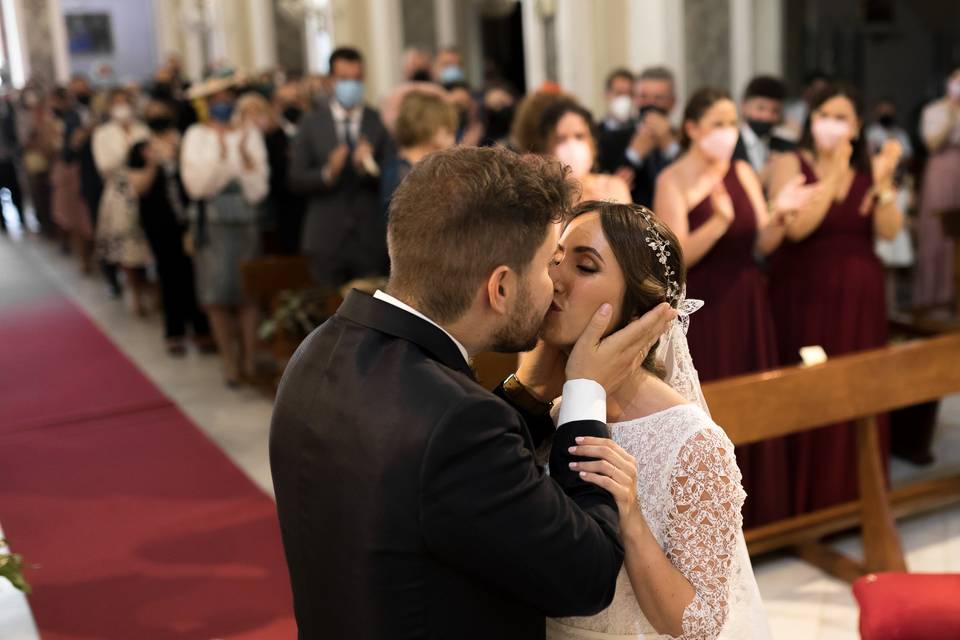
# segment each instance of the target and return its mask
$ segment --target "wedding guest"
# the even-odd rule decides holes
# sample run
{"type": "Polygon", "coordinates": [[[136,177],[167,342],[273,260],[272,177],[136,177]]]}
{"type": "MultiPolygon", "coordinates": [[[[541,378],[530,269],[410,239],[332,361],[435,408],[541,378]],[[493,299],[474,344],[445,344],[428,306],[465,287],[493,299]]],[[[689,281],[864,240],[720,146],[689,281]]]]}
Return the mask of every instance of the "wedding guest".
{"type": "MultiPolygon", "coordinates": [[[[913,154],[912,144],[908,132],[897,124],[896,107],[892,100],[883,99],[874,106],[873,121],[866,129],[865,133],[867,141],[868,152],[873,155],[880,153],[887,140],[897,140],[902,150],[900,160],[895,171],[897,206],[905,214],[911,209],[913,200],[912,177],[908,170],[913,154]]],[[[910,269],[914,263],[914,250],[910,230],[905,223],[893,240],[886,240],[878,238],[875,243],[875,249],[886,269],[886,297],[889,311],[895,312],[900,308],[908,308],[911,293],[909,289],[910,269]]]]}
{"type": "Polygon", "coordinates": [[[428,82],[432,81],[431,70],[432,61],[430,53],[423,49],[416,47],[410,47],[403,52],[401,62],[403,78],[408,82],[428,82]]]}
{"type": "Polygon", "coordinates": [[[504,84],[494,83],[487,86],[483,95],[483,136],[480,142],[480,146],[505,146],[509,144],[509,136],[515,112],[517,100],[512,89],[504,84]]]}
{"type": "MultiPolygon", "coordinates": [[[[873,249],[875,237],[892,239],[902,227],[902,215],[897,206],[893,179],[901,148],[895,140],[886,142],[880,154],[870,159],[862,131],[861,109],[855,90],[839,85],[830,85],[811,99],[810,114],[797,153],[777,156],[771,168],[771,192],[775,195],[798,176],[821,187],[813,199],[800,209],[787,228],[788,240],[771,261],[770,289],[776,324],[780,359],[783,364],[798,363],[800,348],[819,344],[829,357],[884,346],[888,338],[883,268],[873,249]]],[[[848,425],[836,425],[790,436],[791,511],[801,513],[857,499],[858,491],[856,461],[856,432],[848,425]]],[[[889,457],[889,433],[887,420],[878,421],[883,460],[889,457]]]]}
{"type": "Polygon", "coordinates": [[[618,68],[609,73],[606,80],[604,96],[607,107],[606,115],[600,122],[597,138],[598,146],[598,164],[600,171],[607,173],[622,171],[621,175],[629,184],[633,177],[633,171],[626,159],[625,152],[636,131],[637,123],[634,111],[633,93],[634,87],[634,76],[628,69],[618,68]]]}
{"type": "Polygon", "coordinates": [[[60,132],[52,106],[52,98],[44,95],[36,86],[28,85],[21,94],[19,126],[23,150],[23,164],[27,182],[27,187],[42,234],[51,239],[57,238],[58,232],[52,213],[50,174],[61,144],[60,132]]]}
{"type": "Polygon", "coordinates": [[[180,153],[180,167],[183,184],[193,204],[190,208],[191,229],[197,296],[207,313],[222,362],[225,381],[228,387],[237,389],[242,379],[254,378],[257,317],[257,308],[245,295],[242,288],[240,268],[243,262],[257,258],[260,254],[258,219],[259,205],[268,194],[269,182],[267,153],[262,135],[256,127],[241,124],[233,117],[236,98],[230,78],[220,78],[196,87],[191,96],[205,99],[209,121],[192,125],[185,134],[180,153]]]}
{"type": "Polygon", "coordinates": [[[573,100],[563,100],[548,107],[543,113],[540,125],[540,134],[551,154],[571,169],[572,177],[581,184],[580,201],[591,200],[608,200],[627,203],[631,202],[630,189],[621,177],[594,172],[596,161],[597,147],[592,116],[586,109],[573,100]]]}
{"type": "Polygon", "coordinates": [[[456,133],[456,143],[466,146],[478,146],[484,135],[484,127],[481,119],[479,106],[475,100],[469,84],[464,81],[456,81],[443,85],[447,92],[451,102],[455,106],[458,117],[458,125],[456,133]]]}
{"type": "Polygon", "coordinates": [[[783,104],[786,97],[786,88],[780,78],[762,75],[752,78],[745,89],[741,103],[741,111],[743,118],[739,128],[740,135],[733,156],[735,160],[744,160],[749,162],[760,178],[761,184],[767,185],[769,179],[768,164],[772,153],[790,152],[796,147],[793,143],[778,136],[775,130],[782,121],[783,104]]]}
{"type": "Polygon", "coordinates": [[[387,268],[385,230],[380,201],[380,177],[388,155],[390,141],[376,110],[364,104],[364,64],[361,54],[355,49],[339,48],[330,55],[330,69],[335,82],[333,99],[320,104],[303,118],[293,145],[289,171],[291,189],[307,198],[307,211],[303,232],[303,253],[311,258],[311,274],[318,285],[336,288],[353,279],[383,275],[387,268]]]}
{"type": "Polygon", "coordinates": [[[676,103],[674,75],[670,70],[664,67],[652,67],[642,71],[637,78],[634,94],[634,102],[638,122],[626,148],[620,166],[628,169],[633,173],[631,190],[634,202],[648,206],[653,204],[658,175],[679,155],[681,150],[669,120],[670,115],[676,103]]]}
{"type": "MultiPolygon", "coordinates": [[[[104,184],[97,217],[96,238],[98,250],[108,265],[116,265],[122,269],[131,294],[135,314],[142,316],[147,313],[145,298],[146,292],[145,268],[152,258],[147,240],[136,221],[136,196],[129,183],[127,164],[130,148],[137,142],[146,140],[151,132],[136,116],[130,94],[124,89],[115,89],[110,94],[109,121],[95,128],[92,138],[92,155],[104,184]]],[[[81,201],[78,181],[77,201],[81,201]]]]}
{"type": "Polygon", "coordinates": [[[399,114],[395,124],[394,140],[398,148],[396,155],[386,165],[382,182],[382,204],[385,217],[393,193],[415,164],[432,152],[448,148],[454,146],[457,123],[457,114],[455,108],[443,97],[432,93],[412,91],[406,94],[400,106],[399,114]]]}
{"type": "Polygon", "coordinates": [[[814,97],[832,82],[831,76],[822,70],[814,70],[806,74],[803,83],[803,89],[800,96],[786,103],[784,109],[784,131],[791,136],[791,140],[795,141],[799,140],[810,112],[810,104],[814,97]]]}
{"type": "Polygon", "coordinates": [[[278,248],[281,253],[290,255],[299,253],[302,239],[302,227],[307,202],[301,195],[293,193],[289,184],[289,168],[293,142],[303,118],[309,109],[309,97],[302,83],[290,81],[280,85],[274,93],[272,101],[277,128],[268,134],[266,142],[270,164],[270,194],[268,206],[274,208],[277,227],[278,248]]]}
{"type": "MultiPolygon", "coordinates": [[[[0,189],[5,188],[9,191],[12,204],[17,211],[22,226],[26,230],[26,222],[23,199],[18,170],[20,153],[18,135],[16,108],[12,98],[7,91],[0,98],[0,189]]],[[[2,211],[0,211],[0,233],[6,233],[6,225],[2,211]]]]}
{"type": "Polygon", "coordinates": [[[235,106],[234,119],[241,128],[251,127],[257,129],[262,135],[266,146],[270,180],[270,189],[261,209],[258,222],[261,234],[261,251],[266,254],[282,254],[278,230],[280,217],[286,213],[278,204],[278,200],[283,200],[283,192],[289,192],[287,169],[287,134],[279,126],[279,115],[261,91],[248,90],[239,97],[235,106]],[[273,191],[275,183],[282,191],[273,191]]]}
{"type": "Polygon", "coordinates": [[[51,194],[53,218],[60,230],[64,244],[78,260],[82,271],[89,272],[91,267],[93,231],[90,214],[81,195],[79,153],[84,134],[82,118],[77,108],[74,96],[62,86],[53,91],[53,111],[56,117],[55,123],[59,136],[59,153],[51,171],[51,194]]]}
{"type": "Polygon", "coordinates": [[[541,122],[543,114],[552,104],[574,99],[570,96],[565,95],[557,91],[550,91],[541,89],[525,96],[518,105],[511,128],[508,146],[517,152],[526,153],[542,154],[547,152],[547,142],[541,134],[541,122]]]}
{"type": "MultiPolygon", "coordinates": [[[[787,213],[783,207],[771,216],[758,179],[749,163],[732,159],[739,123],[735,102],[721,89],[703,88],[692,95],[684,110],[682,136],[684,154],[658,176],[654,209],[678,238],[688,267],[687,297],[706,302],[688,333],[689,348],[703,382],[773,368],[778,364],[773,318],[764,278],[754,258],[755,254],[770,255],[783,241],[787,213]]],[[[789,486],[784,440],[774,440],[738,448],[737,457],[748,496],[743,516],[748,527],[772,521],[787,515],[787,490],[789,486]]]]}
{"type": "Polygon", "coordinates": [[[917,246],[917,261],[913,286],[913,303],[915,307],[926,308],[946,305],[956,298],[955,283],[955,241],[944,235],[939,214],[945,211],[960,209],[960,67],[947,78],[945,96],[926,107],[922,112],[921,131],[923,141],[930,155],[926,167],[920,193],[920,209],[916,224],[917,246]]]}
{"type": "Polygon", "coordinates": [[[128,160],[130,182],[139,198],[139,219],[148,240],[155,260],[160,287],[167,352],[172,356],[183,356],[186,352],[187,326],[192,330],[194,341],[202,351],[210,351],[213,346],[207,317],[197,304],[192,259],[184,252],[184,237],[186,229],[185,200],[179,175],[178,156],[180,137],[176,127],[175,108],[168,103],[155,100],[147,103],[144,113],[145,121],[151,132],[147,140],[135,143],[131,149],[128,160]]]}
{"type": "Polygon", "coordinates": [[[433,78],[435,82],[442,85],[446,85],[463,82],[467,80],[463,65],[462,53],[456,47],[446,46],[439,49],[434,57],[433,66],[433,78]]]}

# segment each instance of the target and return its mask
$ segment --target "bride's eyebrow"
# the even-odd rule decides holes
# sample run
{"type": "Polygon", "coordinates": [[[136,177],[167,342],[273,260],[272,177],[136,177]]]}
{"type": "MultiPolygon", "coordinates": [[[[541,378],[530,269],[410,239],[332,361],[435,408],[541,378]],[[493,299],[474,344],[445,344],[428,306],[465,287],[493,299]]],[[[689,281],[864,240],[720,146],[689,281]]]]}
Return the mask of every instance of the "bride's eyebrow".
{"type": "Polygon", "coordinates": [[[601,263],[605,263],[602,257],[597,250],[592,247],[586,246],[578,246],[573,249],[574,254],[585,254],[583,253],[591,254],[597,258],[601,263]]]}

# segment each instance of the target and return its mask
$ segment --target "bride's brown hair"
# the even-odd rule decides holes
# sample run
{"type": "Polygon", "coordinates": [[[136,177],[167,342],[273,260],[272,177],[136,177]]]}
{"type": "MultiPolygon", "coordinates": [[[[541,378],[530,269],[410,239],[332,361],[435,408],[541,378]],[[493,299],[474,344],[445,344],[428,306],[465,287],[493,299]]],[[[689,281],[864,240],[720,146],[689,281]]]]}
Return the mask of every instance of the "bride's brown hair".
{"type": "MultiPolygon", "coordinates": [[[[621,315],[612,331],[618,330],[663,302],[677,306],[676,292],[682,291],[686,282],[686,269],[679,241],[670,229],[649,209],[641,205],[592,200],[580,203],[571,210],[563,224],[567,225],[578,216],[597,211],[603,233],[623,273],[625,286],[621,315]],[[651,241],[664,243],[662,252],[650,246],[651,241]],[[667,270],[673,273],[667,278],[667,270]]],[[[655,357],[657,345],[653,345],[642,366],[662,378],[663,372],[655,357]]]]}

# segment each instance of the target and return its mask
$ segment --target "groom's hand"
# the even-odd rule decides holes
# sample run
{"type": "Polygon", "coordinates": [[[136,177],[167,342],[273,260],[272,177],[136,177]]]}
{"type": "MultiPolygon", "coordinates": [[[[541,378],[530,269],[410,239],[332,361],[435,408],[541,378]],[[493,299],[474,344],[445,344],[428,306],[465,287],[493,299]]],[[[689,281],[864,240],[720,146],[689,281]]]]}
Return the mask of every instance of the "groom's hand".
{"type": "Polygon", "coordinates": [[[567,380],[588,379],[598,382],[609,394],[641,365],[652,346],[666,330],[668,325],[676,316],[676,312],[668,303],[662,303],[644,315],[616,333],[603,337],[611,323],[612,307],[605,302],[594,315],[571,351],[565,368],[567,380]]]}
{"type": "Polygon", "coordinates": [[[520,354],[516,377],[531,394],[540,401],[547,403],[552,401],[560,395],[565,381],[565,374],[566,356],[558,348],[545,344],[541,339],[533,350],[520,354]]]}

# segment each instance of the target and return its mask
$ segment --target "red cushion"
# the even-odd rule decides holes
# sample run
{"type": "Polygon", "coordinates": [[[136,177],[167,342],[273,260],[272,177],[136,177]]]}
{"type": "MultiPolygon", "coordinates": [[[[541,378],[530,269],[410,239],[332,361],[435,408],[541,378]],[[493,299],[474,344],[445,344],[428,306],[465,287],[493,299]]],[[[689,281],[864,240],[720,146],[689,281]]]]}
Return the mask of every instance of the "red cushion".
{"type": "Polygon", "coordinates": [[[853,592],[860,605],[860,632],[863,640],[939,640],[949,638],[960,638],[960,574],[927,574],[881,573],[868,575],[854,582],[853,592]]]}

